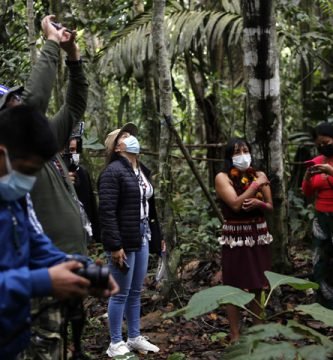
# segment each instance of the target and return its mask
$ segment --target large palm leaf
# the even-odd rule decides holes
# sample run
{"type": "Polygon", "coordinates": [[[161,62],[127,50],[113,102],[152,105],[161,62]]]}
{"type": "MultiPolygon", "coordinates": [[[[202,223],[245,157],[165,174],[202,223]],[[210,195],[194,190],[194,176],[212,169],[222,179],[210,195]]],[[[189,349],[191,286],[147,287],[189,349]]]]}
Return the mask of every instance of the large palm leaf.
{"type": "MultiPolygon", "coordinates": [[[[170,57],[173,59],[187,51],[195,53],[199,45],[206,47],[208,52],[215,47],[217,43],[222,43],[224,39],[228,39],[228,46],[239,44],[242,27],[242,18],[239,12],[239,7],[231,6],[230,2],[224,1],[228,6],[228,10],[232,10],[235,12],[225,11],[209,11],[205,10],[199,11],[181,10],[173,8],[166,11],[165,28],[168,49],[170,57]]],[[[101,57],[101,67],[105,73],[109,74],[110,72],[118,76],[123,76],[131,71],[136,78],[141,78],[143,75],[143,62],[152,60],[153,53],[152,49],[151,28],[151,13],[141,14],[119,33],[111,38],[101,57]]]]}

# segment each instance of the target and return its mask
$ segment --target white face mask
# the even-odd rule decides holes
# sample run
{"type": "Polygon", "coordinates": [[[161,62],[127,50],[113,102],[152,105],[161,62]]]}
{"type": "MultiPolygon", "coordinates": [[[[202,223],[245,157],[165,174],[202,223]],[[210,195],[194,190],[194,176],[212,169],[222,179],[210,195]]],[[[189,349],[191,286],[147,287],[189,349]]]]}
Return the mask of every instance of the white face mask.
{"type": "Polygon", "coordinates": [[[125,151],[129,153],[139,154],[140,150],[140,146],[139,142],[136,137],[135,137],[131,135],[129,137],[125,138],[123,142],[126,146],[126,150],[125,151]]]}
{"type": "Polygon", "coordinates": [[[252,160],[250,154],[240,154],[242,155],[237,155],[232,157],[233,166],[238,169],[238,170],[243,171],[247,170],[250,166],[252,160]]]}
{"type": "Polygon", "coordinates": [[[17,200],[21,198],[31,191],[36,180],[36,176],[26,175],[12,169],[8,154],[6,149],[3,149],[5,153],[5,158],[6,164],[7,174],[1,177],[0,178],[0,199],[7,201],[13,201],[17,200]]]}
{"type": "Polygon", "coordinates": [[[73,162],[75,165],[79,165],[80,158],[80,154],[78,153],[72,153],[72,158],[73,162]]]}

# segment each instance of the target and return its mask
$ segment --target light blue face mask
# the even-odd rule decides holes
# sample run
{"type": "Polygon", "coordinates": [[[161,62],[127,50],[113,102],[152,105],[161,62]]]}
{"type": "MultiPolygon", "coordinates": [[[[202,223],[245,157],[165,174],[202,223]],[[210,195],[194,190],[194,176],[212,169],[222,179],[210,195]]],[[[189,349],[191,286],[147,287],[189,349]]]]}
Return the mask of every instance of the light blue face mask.
{"type": "Polygon", "coordinates": [[[123,142],[126,146],[126,150],[125,151],[129,153],[139,154],[140,150],[140,146],[139,142],[136,137],[135,137],[131,135],[130,136],[126,138],[123,142]]]}
{"type": "Polygon", "coordinates": [[[0,178],[0,199],[7,201],[14,201],[19,199],[25,196],[29,192],[30,192],[34,185],[36,180],[36,176],[31,176],[23,174],[17,171],[12,169],[7,150],[3,148],[5,155],[6,166],[7,170],[7,174],[1,177],[0,178]]]}

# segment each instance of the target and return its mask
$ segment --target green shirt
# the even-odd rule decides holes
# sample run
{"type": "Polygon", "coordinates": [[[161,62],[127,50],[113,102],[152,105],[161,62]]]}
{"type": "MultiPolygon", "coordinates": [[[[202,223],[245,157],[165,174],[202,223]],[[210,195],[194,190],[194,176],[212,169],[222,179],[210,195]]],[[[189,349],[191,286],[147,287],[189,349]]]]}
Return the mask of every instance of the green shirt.
{"type": "MultiPolygon", "coordinates": [[[[36,183],[31,194],[37,216],[43,227],[45,233],[50,237],[54,244],[64,252],[86,254],[87,236],[82,223],[78,202],[73,184],[69,181],[67,168],[58,154],[56,157],[62,169],[60,173],[52,160],[46,163],[38,176],[36,183]]],[[[64,148],[74,128],[82,118],[87,104],[88,84],[84,74],[82,64],[68,64],[69,80],[64,104],[58,112],[50,121],[52,127],[59,143],[59,150],[64,148]]],[[[23,94],[23,101],[38,108],[45,113],[47,108],[56,76],[59,57],[59,45],[52,41],[46,41],[36,64],[33,69],[23,94]]]]}

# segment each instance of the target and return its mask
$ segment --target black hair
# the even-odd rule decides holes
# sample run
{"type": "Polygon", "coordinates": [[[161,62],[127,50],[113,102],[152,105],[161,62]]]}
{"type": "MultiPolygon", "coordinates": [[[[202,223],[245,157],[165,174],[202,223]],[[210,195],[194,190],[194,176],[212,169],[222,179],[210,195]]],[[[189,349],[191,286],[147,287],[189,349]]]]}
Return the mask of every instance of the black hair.
{"type": "Polygon", "coordinates": [[[241,138],[231,138],[228,142],[225,148],[224,164],[224,168],[223,172],[228,173],[232,167],[233,166],[232,159],[234,153],[235,147],[237,144],[239,147],[243,146],[247,146],[249,150],[250,154],[251,152],[251,147],[250,145],[245,139],[241,138]]]}
{"type": "Polygon", "coordinates": [[[82,137],[78,136],[71,136],[66,146],[66,151],[69,152],[70,143],[73,139],[74,140],[76,141],[76,152],[79,154],[81,154],[83,150],[83,144],[82,137]]]}
{"type": "Polygon", "coordinates": [[[322,122],[313,129],[312,134],[313,140],[314,140],[319,136],[327,136],[333,138],[333,124],[329,122],[322,122]]]}
{"type": "Polygon", "coordinates": [[[58,147],[55,136],[50,127],[47,118],[41,113],[35,110],[33,107],[25,105],[20,105],[6,109],[0,112],[0,144],[3,144],[8,150],[11,159],[26,159],[32,156],[38,156],[47,161],[59,150],[58,147]]]}

